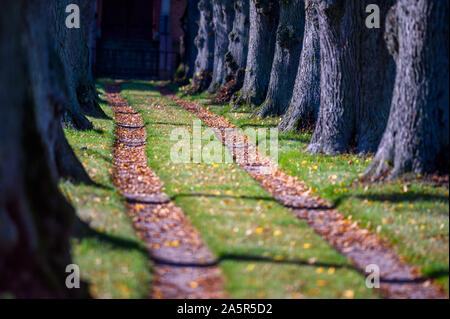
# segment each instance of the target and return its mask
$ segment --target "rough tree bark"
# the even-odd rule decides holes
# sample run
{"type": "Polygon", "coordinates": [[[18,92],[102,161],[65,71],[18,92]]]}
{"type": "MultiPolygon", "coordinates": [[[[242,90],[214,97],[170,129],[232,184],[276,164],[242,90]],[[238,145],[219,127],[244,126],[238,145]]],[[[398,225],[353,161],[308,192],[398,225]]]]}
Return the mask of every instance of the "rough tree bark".
{"type": "Polygon", "coordinates": [[[175,75],[175,81],[182,84],[187,84],[187,81],[194,76],[195,60],[198,53],[195,43],[195,38],[198,33],[198,23],[200,16],[198,5],[199,0],[188,0],[184,14],[180,21],[184,34],[181,39],[180,50],[181,62],[175,75]]]}
{"type": "Polygon", "coordinates": [[[355,106],[359,108],[359,75],[356,71],[360,57],[357,50],[358,40],[357,29],[361,28],[357,13],[360,9],[359,0],[337,0],[335,1],[319,1],[317,8],[320,30],[321,76],[321,102],[317,124],[310,144],[308,148],[312,153],[322,152],[329,154],[344,152],[349,149],[354,130],[355,106]]]}
{"type": "Polygon", "coordinates": [[[250,22],[250,0],[234,0],[234,18],[232,31],[229,35],[229,42],[228,51],[225,56],[225,68],[226,70],[225,83],[219,90],[215,101],[220,102],[228,102],[237,91],[241,89],[244,80],[248,49],[250,22]]]}
{"type": "Polygon", "coordinates": [[[198,53],[195,62],[195,70],[192,85],[189,91],[192,94],[201,92],[207,89],[211,81],[214,62],[214,34],[213,27],[212,8],[211,1],[207,0],[199,0],[198,7],[200,14],[199,26],[198,33],[195,39],[195,43],[198,53]]]}
{"type": "MultiPolygon", "coordinates": [[[[53,89],[56,93],[52,95],[52,102],[55,104],[60,104],[62,118],[66,120],[69,112],[71,120],[78,119],[71,122],[75,128],[82,129],[87,129],[91,127],[90,122],[84,117],[79,106],[77,98],[73,95],[74,91],[73,78],[72,64],[65,64],[69,58],[69,51],[61,52],[61,32],[54,32],[62,28],[67,30],[64,17],[68,15],[65,11],[66,7],[62,5],[62,1],[58,0],[53,2],[46,15],[47,28],[51,34],[51,41],[50,58],[53,80],[53,89]],[[75,104],[72,102],[75,97],[75,104]]],[[[52,162],[57,169],[58,177],[69,179],[73,181],[91,185],[92,181],[79,161],[66,139],[61,126],[57,125],[54,129],[43,129],[48,135],[44,141],[49,149],[52,162]]],[[[80,50],[86,54],[84,62],[89,64],[89,50],[85,51],[84,50],[87,43],[80,41],[70,40],[71,37],[79,38],[79,31],[74,31],[74,33],[66,33],[66,42],[73,42],[71,49],[73,53],[78,50],[76,45],[80,45],[80,50]]],[[[89,65],[79,76],[90,76],[90,79],[80,80],[82,82],[88,82],[93,81],[89,65]]],[[[87,41],[89,23],[85,22],[81,24],[86,37],[83,41],[87,41]]],[[[36,48],[35,52],[49,50],[46,48],[36,48]]],[[[83,9],[94,11],[91,7],[88,8],[81,6],[80,11],[83,9]]],[[[92,16],[85,16],[84,20],[91,18],[95,18],[92,16]]],[[[84,0],[83,4],[86,5],[88,0],[84,0]]],[[[98,112],[94,114],[101,116],[98,112]]],[[[29,32],[34,32],[34,28],[29,32]]]]}
{"type": "Polygon", "coordinates": [[[106,117],[97,102],[97,94],[91,70],[90,59],[90,50],[88,45],[94,17],[94,1],[86,0],[55,0],[53,15],[56,44],[56,49],[61,59],[66,70],[66,77],[68,80],[68,91],[69,101],[66,109],[65,120],[78,129],[91,129],[92,125],[83,114],[99,117],[106,117]],[[79,29],[73,28],[71,29],[67,28],[65,22],[67,15],[65,11],[67,5],[73,3],[79,5],[81,18],[80,21],[81,25],[79,29]]]}
{"type": "Polygon", "coordinates": [[[214,51],[214,60],[212,80],[208,90],[209,93],[215,93],[221,85],[225,84],[225,77],[226,73],[225,64],[225,56],[228,50],[229,40],[228,36],[232,30],[234,17],[234,13],[233,6],[234,0],[212,0],[213,10],[213,21],[215,38],[214,51]]]}
{"type": "Polygon", "coordinates": [[[380,9],[380,29],[370,29],[363,26],[360,43],[361,61],[359,66],[361,75],[360,107],[357,111],[356,116],[356,149],[360,152],[376,152],[378,146],[385,130],[388,121],[395,80],[395,63],[389,53],[384,40],[385,22],[387,16],[390,8],[395,0],[364,0],[364,6],[361,11],[365,19],[365,7],[370,4],[377,4],[380,9]]]}
{"type": "Polygon", "coordinates": [[[247,104],[251,106],[259,106],[264,100],[268,87],[275,48],[276,33],[279,16],[279,1],[275,0],[250,0],[250,24],[249,45],[247,61],[243,88],[235,101],[236,105],[247,104]]]}
{"type": "Polygon", "coordinates": [[[291,99],[302,48],[305,20],[305,5],[304,0],[290,0],[288,1],[280,1],[280,13],[279,24],[277,29],[276,46],[271,72],[269,86],[266,98],[259,111],[258,115],[262,117],[271,116],[275,116],[284,114],[289,105],[291,99]]]}
{"type": "Polygon", "coordinates": [[[381,11],[380,17],[384,20],[386,11],[389,6],[389,1],[377,1],[335,0],[333,1],[318,1],[317,9],[319,20],[320,36],[321,72],[321,102],[315,130],[308,150],[313,153],[335,154],[353,150],[360,152],[371,152],[375,151],[386,124],[390,102],[393,79],[393,60],[387,55],[387,50],[381,40],[383,29],[367,29],[364,22],[365,4],[374,3],[380,7],[381,11]]]}
{"type": "Polygon", "coordinates": [[[198,32],[198,26],[197,22],[200,17],[198,6],[199,0],[188,0],[187,7],[187,15],[188,27],[187,31],[186,51],[187,77],[187,79],[191,79],[193,77],[195,66],[195,61],[197,54],[197,48],[195,45],[195,38],[198,32]]]}
{"type": "Polygon", "coordinates": [[[0,155],[2,159],[0,169],[0,293],[11,293],[16,297],[86,297],[86,289],[67,289],[65,285],[66,273],[66,266],[71,263],[69,235],[75,215],[73,209],[59,191],[57,184],[57,169],[52,158],[52,141],[59,138],[61,131],[61,100],[64,95],[55,81],[64,76],[63,71],[54,60],[59,57],[53,50],[53,41],[50,37],[53,32],[48,28],[49,14],[53,1],[4,0],[0,12],[0,62],[1,66],[0,79],[0,97],[2,101],[0,122],[0,155]]]}
{"type": "Polygon", "coordinates": [[[290,103],[289,107],[279,126],[279,130],[284,132],[292,130],[300,131],[313,129],[318,115],[320,104],[320,47],[318,19],[316,9],[316,3],[313,1],[305,1],[305,29],[300,62],[290,103]]]}
{"type": "Polygon", "coordinates": [[[392,7],[387,18],[386,39],[389,50],[396,61],[397,69],[394,94],[387,127],[373,162],[364,176],[368,179],[394,178],[404,173],[413,172],[417,174],[432,173],[440,170],[448,173],[449,149],[449,116],[448,112],[449,96],[449,42],[448,33],[449,1],[427,0],[414,1],[410,0],[399,0],[396,5],[392,7]]]}

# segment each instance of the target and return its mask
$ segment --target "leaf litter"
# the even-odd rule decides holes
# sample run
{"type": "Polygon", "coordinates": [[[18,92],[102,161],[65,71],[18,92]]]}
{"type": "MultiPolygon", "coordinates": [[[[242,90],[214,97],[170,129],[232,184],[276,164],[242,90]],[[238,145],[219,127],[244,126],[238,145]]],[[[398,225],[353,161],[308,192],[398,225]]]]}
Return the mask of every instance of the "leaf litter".
{"type": "Polygon", "coordinates": [[[143,124],[141,116],[120,97],[120,85],[114,84],[106,87],[106,96],[108,101],[115,113],[115,120],[118,125],[116,131],[117,140],[114,147],[114,164],[113,181],[127,201],[127,209],[140,238],[144,241],[155,264],[155,277],[150,294],[152,298],[204,299],[225,297],[222,274],[216,264],[216,260],[201,239],[197,230],[192,227],[180,208],[176,207],[162,191],[162,184],[158,177],[146,164],[145,147],[146,132],[144,128],[131,128],[143,124]]]}
{"type": "MultiPolygon", "coordinates": [[[[366,266],[376,264],[380,271],[380,292],[383,297],[388,298],[414,299],[445,298],[445,294],[427,278],[422,277],[416,269],[408,265],[398,257],[388,244],[380,240],[377,235],[359,227],[358,223],[347,219],[322,198],[312,195],[312,191],[303,181],[280,170],[273,161],[259,154],[257,148],[249,142],[247,137],[242,134],[236,127],[225,118],[215,114],[194,102],[181,99],[166,87],[159,87],[161,94],[169,98],[185,110],[192,113],[202,120],[204,124],[215,130],[217,137],[229,150],[238,165],[251,176],[280,203],[292,211],[294,215],[305,221],[334,248],[347,257],[362,274],[367,275],[366,266]],[[231,130],[234,135],[232,143],[225,144],[225,130],[231,130]]],[[[351,292],[346,290],[345,295],[351,296],[351,292]]],[[[309,243],[304,243],[305,248],[309,248],[309,243]]]]}

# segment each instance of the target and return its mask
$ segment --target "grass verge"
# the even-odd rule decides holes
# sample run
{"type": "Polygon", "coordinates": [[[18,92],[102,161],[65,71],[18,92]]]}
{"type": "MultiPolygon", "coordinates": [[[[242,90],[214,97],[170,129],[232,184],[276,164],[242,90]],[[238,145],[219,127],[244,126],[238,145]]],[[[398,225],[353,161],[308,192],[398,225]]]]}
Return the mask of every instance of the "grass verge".
{"type": "MultiPolygon", "coordinates": [[[[448,185],[433,185],[421,176],[416,176],[401,180],[372,184],[361,184],[358,178],[368,167],[373,159],[369,156],[360,156],[353,154],[345,154],[333,156],[319,155],[311,155],[304,151],[312,137],[310,133],[291,133],[279,134],[279,142],[278,163],[285,172],[297,176],[308,184],[313,192],[329,201],[348,218],[358,222],[361,227],[377,233],[381,239],[391,244],[401,258],[418,269],[422,274],[435,280],[448,294],[449,290],[449,192],[448,185]]],[[[223,116],[242,129],[249,126],[266,127],[273,127],[278,125],[280,118],[272,118],[262,119],[252,116],[251,110],[243,108],[233,111],[232,105],[207,105],[211,95],[202,94],[193,96],[183,96],[183,98],[195,101],[219,115],[223,116]]]]}
{"type": "Polygon", "coordinates": [[[226,278],[226,288],[231,298],[376,298],[374,291],[366,288],[364,284],[364,277],[352,268],[345,257],[339,254],[333,249],[304,222],[294,217],[292,213],[277,203],[246,173],[233,163],[174,163],[171,159],[170,154],[176,141],[170,138],[175,129],[185,129],[184,133],[191,136],[194,116],[174,104],[171,100],[162,97],[149,82],[139,81],[121,83],[123,97],[142,114],[147,130],[147,149],[148,163],[164,183],[165,191],[184,212],[191,222],[200,232],[203,239],[209,247],[220,259],[220,266],[226,278]]]}
{"type": "MultiPolygon", "coordinates": [[[[89,283],[91,295],[95,298],[147,298],[152,276],[145,245],[137,237],[120,196],[113,184],[111,178],[113,163],[114,124],[112,111],[106,102],[102,102],[101,107],[110,118],[106,119],[88,118],[94,124],[94,129],[89,131],[79,131],[72,129],[65,129],[66,137],[91,178],[98,185],[92,186],[80,184],[74,184],[68,181],[61,182],[60,188],[74,206],[80,219],[89,225],[89,230],[71,241],[74,261],[79,266],[82,279],[89,283]]],[[[98,90],[104,95],[103,81],[99,81],[98,90]]]]}

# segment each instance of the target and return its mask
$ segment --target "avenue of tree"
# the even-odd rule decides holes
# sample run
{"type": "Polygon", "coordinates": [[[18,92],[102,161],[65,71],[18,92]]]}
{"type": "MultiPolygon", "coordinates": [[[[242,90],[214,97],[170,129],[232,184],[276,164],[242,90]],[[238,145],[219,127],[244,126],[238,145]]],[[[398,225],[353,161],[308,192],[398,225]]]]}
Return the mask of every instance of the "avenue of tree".
{"type": "Polygon", "coordinates": [[[280,131],[312,129],[313,135],[307,150],[314,154],[336,154],[348,152],[375,153],[374,161],[364,177],[369,180],[392,179],[406,173],[422,174],[448,171],[449,149],[449,129],[448,104],[449,100],[448,53],[449,48],[447,19],[449,12],[449,1],[429,0],[286,0],[200,0],[197,7],[201,17],[196,42],[198,53],[190,92],[218,92],[215,101],[233,101],[235,108],[244,105],[251,106],[259,117],[281,116],[280,131]]]}
{"type": "MultiPolygon", "coordinates": [[[[190,93],[209,91],[224,100],[232,100],[236,106],[245,105],[254,108],[256,117],[281,116],[280,130],[313,130],[313,135],[307,151],[316,154],[335,154],[348,152],[375,153],[373,161],[363,178],[370,181],[395,178],[406,173],[423,174],[441,172],[448,173],[449,147],[449,77],[448,0],[189,0],[183,22],[185,31],[183,61],[187,78],[192,77],[190,93]],[[365,10],[370,3],[379,7],[380,28],[368,28],[366,19],[371,13],[365,10]]],[[[92,183],[64,136],[64,125],[81,130],[92,130],[92,125],[86,116],[105,117],[99,105],[90,63],[89,31],[94,20],[94,8],[92,0],[4,0],[0,16],[0,97],[2,101],[0,165],[0,291],[27,292],[27,296],[83,297],[86,293],[84,289],[65,290],[65,268],[71,261],[69,240],[77,218],[73,208],[58,189],[58,181],[62,178],[77,182],[92,183]],[[79,5],[81,14],[81,29],[69,29],[65,27],[66,6],[71,3],[79,5]]]]}

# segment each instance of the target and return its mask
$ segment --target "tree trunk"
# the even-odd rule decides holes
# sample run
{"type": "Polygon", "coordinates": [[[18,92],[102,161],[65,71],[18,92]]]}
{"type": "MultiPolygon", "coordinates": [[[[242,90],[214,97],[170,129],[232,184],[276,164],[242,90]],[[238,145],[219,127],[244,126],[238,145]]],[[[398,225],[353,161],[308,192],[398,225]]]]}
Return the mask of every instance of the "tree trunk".
{"type": "Polygon", "coordinates": [[[337,0],[335,1],[319,1],[317,8],[320,31],[321,77],[321,103],[315,130],[308,150],[313,153],[335,154],[353,150],[360,152],[370,152],[375,150],[386,123],[393,80],[393,61],[389,57],[386,49],[381,40],[383,29],[368,29],[364,24],[365,4],[376,3],[381,9],[380,17],[384,19],[390,1],[375,1],[337,0]]]}
{"type": "Polygon", "coordinates": [[[357,47],[359,38],[357,30],[361,28],[357,13],[360,9],[359,0],[338,0],[334,1],[320,1],[317,8],[319,20],[320,34],[321,72],[321,103],[315,131],[308,149],[313,153],[323,152],[328,155],[348,151],[354,132],[354,125],[355,111],[359,103],[359,74],[357,70],[360,57],[357,47]]]}
{"type": "Polygon", "coordinates": [[[233,4],[235,0],[212,0],[213,10],[213,21],[215,37],[214,52],[214,60],[212,80],[208,90],[209,93],[215,93],[221,85],[225,84],[225,77],[226,73],[225,64],[225,56],[228,50],[229,40],[229,35],[232,30],[234,17],[233,4]]]}
{"type": "Polygon", "coordinates": [[[97,94],[91,70],[90,51],[88,44],[94,18],[94,1],[86,0],[55,0],[54,13],[56,49],[61,58],[66,69],[66,76],[68,83],[68,91],[69,101],[66,109],[65,120],[78,129],[91,129],[92,125],[83,114],[99,117],[106,117],[97,102],[97,94]],[[70,29],[66,27],[65,21],[68,14],[65,12],[66,6],[72,3],[79,5],[81,18],[80,19],[81,25],[79,29],[74,28],[70,29]]]}
{"type": "Polygon", "coordinates": [[[319,28],[315,2],[311,1],[305,1],[305,29],[301,56],[292,96],[289,107],[279,126],[280,131],[286,132],[292,130],[300,131],[313,129],[317,119],[320,105],[320,47],[319,28]]]}
{"type": "Polygon", "coordinates": [[[415,1],[409,0],[399,0],[389,13],[387,21],[386,40],[389,49],[396,61],[397,69],[394,94],[387,127],[373,162],[364,177],[371,179],[387,178],[391,179],[408,172],[413,172],[417,174],[432,173],[441,170],[448,173],[449,149],[449,118],[448,113],[449,95],[448,91],[449,83],[449,50],[448,29],[449,8],[448,1],[428,0],[415,1]]]}
{"type": "Polygon", "coordinates": [[[184,33],[180,42],[180,52],[181,62],[175,75],[175,82],[185,85],[194,75],[195,61],[198,52],[195,43],[195,38],[198,33],[198,21],[200,16],[198,6],[198,0],[188,0],[183,16],[180,22],[184,33]]]}
{"type": "Polygon", "coordinates": [[[58,190],[57,181],[57,169],[54,163],[51,146],[61,130],[60,113],[60,103],[56,103],[64,94],[55,81],[62,76],[53,59],[58,56],[52,52],[53,39],[49,38],[53,31],[47,26],[50,20],[49,9],[54,5],[53,1],[4,0],[0,12],[0,61],[1,65],[0,80],[0,97],[2,101],[2,115],[0,119],[1,153],[0,175],[0,294],[9,293],[16,297],[87,297],[85,288],[68,290],[65,285],[66,266],[71,263],[69,235],[75,215],[74,210],[58,190]]]}
{"type": "Polygon", "coordinates": [[[199,27],[197,23],[200,17],[198,6],[199,0],[188,0],[187,5],[187,17],[188,25],[186,39],[185,44],[186,42],[186,53],[187,75],[187,79],[191,79],[193,77],[195,66],[195,60],[198,52],[195,43],[195,38],[198,32],[199,27]]]}
{"type": "Polygon", "coordinates": [[[279,16],[279,1],[275,0],[250,0],[250,22],[249,47],[243,87],[235,102],[238,105],[246,103],[251,106],[259,106],[264,100],[268,87],[275,48],[276,33],[279,16]]]}
{"type": "Polygon", "coordinates": [[[225,56],[225,65],[226,71],[225,84],[220,88],[214,101],[222,103],[228,102],[237,91],[241,89],[244,80],[247,58],[249,37],[250,19],[249,6],[250,8],[250,0],[235,0],[234,5],[234,17],[233,28],[229,36],[229,44],[228,51],[225,56]]]}
{"type": "Polygon", "coordinates": [[[250,7],[249,0],[234,0],[234,18],[232,30],[229,36],[229,44],[228,51],[226,55],[225,65],[227,72],[227,81],[231,80],[239,69],[245,69],[247,58],[249,37],[250,19],[249,13],[250,7]]]}
{"type": "Polygon", "coordinates": [[[198,4],[200,15],[198,34],[195,39],[195,43],[198,53],[195,62],[195,69],[192,86],[189,92],[192,94],[201,92],[207,89],[211,81],[214,62],[214,37],[212,13],[212,6],[210,0],[200,0],[198,4]]]}
{"type": "MultiPolygon", "coordinates": [[[[87,129],[92,127],[90,123],[83,115],[80,108],[71,102],[74,95],[73,78],[72,65],[66,65],[68,56],[63,55],[66,53],[60,51],[61,32],[55,32],[55,27],[57,30],[62,28],[66,29],[65,21],[62,17],[67,15],[65,6],[59,0],[53,2],[51,7],[49,7],[47,17],[47,27],[50,32],[51,40],[49,41],[51,45],[50,53],[50,67],[52,71],[52,81],[55,94],[51,95],[51,102],[57,106],[57,108],[62,110],[62,117],[67,120],[67,116],[72,119],[71,123],[78,129],[87,129]]],[[[76,156],[66,139],[61,124],[53,128],[42,128],[49,135],[44,140],[47,144],[51,158],[52,164],[56,168],[59,177],[69,179],[75,182],[79,182],[89,184],[93,183],[76,156]]],[[[72,51],[74,52],[78,51],[76,44],[81,46],[83,50],[86,43],[78,42],[68,39],[73,36],[77,38],[80,35],[78,30],[76,34],[66,33],[66,37],[65,42],[73,42],[72,51]]],[[[88,36],[87,24],[86,22],[80,26],[85,29],[86,37],[88,36]]],[[[43,47],[34,50],[46,52],[50,49],[43,47]]],[[[89,55],[86,58],[89,64],[89,55]]],[[[84,8],[81,5],[80,12],[84,8]]],[[[85,53],[90,54],[88,49],[85,53]]],[[[78,103],[77,98],[74,102],[78,103]]],[[[35,28],[30,31],[34,32],[35,28]]],[[[91,75],[90,71],[86,70],[91,75]]]]}
{"type": "MultiPolygon", "coordinates": [[[[356,114],[356,147],[359,153],[371,152],[375,153],[385,130],[389,115],[395,79],[395,63],[388,51],[384,40],[385,20],[391,6],[395,2],[392,0],[365,0],[363,5],[377,4],[380,9],[380,29],[363,27],[360,49],[361,59],[360,67],[361,81],[361,102],[356,114]]],[[[361,11],[365,15],[364,6],[361,11]]]]}
{"type": "Polygon", "coordinates": [[[292,95],[301,54],[305,21],[305,5],[304,0],[292,0],[288,1],[280,1],[280,13],[279,24],[277,30],[276,46],[270,78],[269,86],[266,98],[258,113],[260,117],[283,115],[289,106],[292,95]]]}

